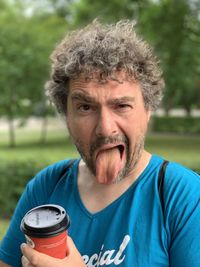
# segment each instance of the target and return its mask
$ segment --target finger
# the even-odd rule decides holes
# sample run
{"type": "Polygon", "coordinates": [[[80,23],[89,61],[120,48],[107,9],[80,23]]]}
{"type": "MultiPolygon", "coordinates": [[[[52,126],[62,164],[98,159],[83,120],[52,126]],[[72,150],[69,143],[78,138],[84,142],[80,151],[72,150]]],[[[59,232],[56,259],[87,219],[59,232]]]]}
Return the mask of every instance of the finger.
{"type": "Polygon", "coordinates": [[[76,252],[77,251],[78,252],[76,247],[71,237],[69,235],[67,238],[67,242],[70,252],[70,254],[72,254],[76,252]]]}
{"type": "Polygon", "coordinates": [[[75,254],[80,256],[81,258],[81,256],[72,239],[69,235],[67,238],[67,242],[69,250],[70,255],[75,255],[75,254]]]}
{"type": "Polygon", "coordinates": [[[29,267],[33,265],[35,267],[54,267],[54,264],[57,263],[57,259],[53,258],[49,256],[39,252],[35,250],[26,244],[22,244],[21,246],[21,250],[23,255],[27,259],[29,263],[27,263],[26,267],[29,267]]]}
{"type": "Polygon", "coordinates": [[[22,266],[23,267],[27,267],[29,263],[29,262],[25,256],[22,256],[21,260],[22,266]]]}
{"type": "Polygon", "coordinates": [[[68,236],[67,241],[68,246],[69,250],[69,255],[64,259],[64,263],[66,263],[66,266],[72,266],[70,267],[75,266],[82,267],[86,267],[86,266],[83,260],[81,255],[75,245],[72,239],[68,236]]]}
{"type": "Polygon", "coordinates": [[[31,264],[30,263],[25,256],[22,256],[21,260],[22,266],[23,267],[35,267],[31,264]]]}
{"type": "Polygon", "coordinates": [[[21,259],[22,265],[24,267],[27,265],[28,261],[26,257],[24,256],[23,255],[21,259]]]}

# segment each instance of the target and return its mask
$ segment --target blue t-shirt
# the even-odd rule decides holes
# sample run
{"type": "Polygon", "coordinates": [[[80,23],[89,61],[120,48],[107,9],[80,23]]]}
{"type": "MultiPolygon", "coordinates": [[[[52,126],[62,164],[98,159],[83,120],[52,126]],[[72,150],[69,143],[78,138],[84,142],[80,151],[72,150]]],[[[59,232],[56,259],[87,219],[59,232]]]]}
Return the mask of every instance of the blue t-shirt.
{"type": "Polygon", "coordinates": [[[158,174],[163,159],[155,155],[153,155],[148,165],[135,182],[117,199],[99,212],[93,214],[88,211],[81,200],[77,187],[77,176],[79,160],[76,160],[72,167],[64,175],[60,175],[67,163],[67,160],[61,161],[48,167],[40,172],[28,184],[17,206],[6,235],[1,243],[0,252],[0,259],[10,265],[16,267],[21,266],[21,259],[20,244],[25,241],[24,236],[20,230],[20,223],[22,218],[27,211],[36,206],[44,204],[57,204],[63,206],[69,215],[71,220],[71,225],[69,229],[69,234],[73,239],[85,262],[88,267],[106,266],[141,267],[196,267],[200,266],[200,180],[198,175],[176,163],[170,162],[166,170],[164,181],[164,214],[162,210],[158,190],[158,174]]]}

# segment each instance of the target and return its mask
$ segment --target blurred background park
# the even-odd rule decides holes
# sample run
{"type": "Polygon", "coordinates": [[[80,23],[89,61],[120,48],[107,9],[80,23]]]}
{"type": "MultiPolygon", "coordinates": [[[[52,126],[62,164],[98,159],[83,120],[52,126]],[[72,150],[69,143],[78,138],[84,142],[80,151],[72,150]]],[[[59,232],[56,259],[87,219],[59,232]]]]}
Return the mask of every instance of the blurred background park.
{"type": "Polygon", "coordinates": [[[120,19],[135,19],[138,33],[151,43],[160,61],[166,83],[166,91],[161,108],[153,114],[146,145],[147,149],[152,153],[160,154],[167,159],[178,162],[200,173],[200,35],[200,0],[85,0],[0,0],[0,240],[8,225],[9,219],[26,184],[39,170],[47,165],[65,158],[74,157],[78,155],[69,138],[65,126],[65,122],[56,115],[53,108],[46,99],[44,92],[44,84],[48,77],[50,69],[50,63],[49,56],[55,46],[65,35],[69,31],[77,28],[90,22],[97,17],[104,22],[115,22],[120,19]]]}

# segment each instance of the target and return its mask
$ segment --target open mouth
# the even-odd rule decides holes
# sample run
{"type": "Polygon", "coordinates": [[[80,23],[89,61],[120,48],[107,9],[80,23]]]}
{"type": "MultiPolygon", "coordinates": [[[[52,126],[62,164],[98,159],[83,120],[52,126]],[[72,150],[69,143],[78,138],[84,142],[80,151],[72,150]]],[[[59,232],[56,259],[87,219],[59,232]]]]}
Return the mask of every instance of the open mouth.
{"type": "Polygon", "coordinates": [[[122,159],[125,149],[125,148],[124,144],[120,144],[115,146],[111,145],[107,146],[107,145],[104,147],[98,150],[95,156],[96,159],[97,157],[99,154],[99,153],[108,151],[108,153],[110,149],[111,150],[118,149],[118,150],[120,154],[120,158],[122,159]]]}
{"type": "Polygon", "coordinates": [[[120,153],[120,157],[122,160],[122,158],[125,148],[123,145],[118,145],[117,147],[120,153]]]}

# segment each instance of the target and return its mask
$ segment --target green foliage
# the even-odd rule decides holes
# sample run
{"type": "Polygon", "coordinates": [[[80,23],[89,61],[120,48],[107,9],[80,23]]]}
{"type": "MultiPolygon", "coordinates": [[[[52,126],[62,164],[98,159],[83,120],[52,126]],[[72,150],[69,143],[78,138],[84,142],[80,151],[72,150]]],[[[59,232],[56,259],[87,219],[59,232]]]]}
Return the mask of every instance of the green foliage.
{"type": "Polygon", "coordinates": [[[74,147],[70,141],[67,137],[65,131],[58,130],[56,131],[50,131],[48,135],[46,144],[42,145],[38,142],[39,131],[23,131],[19,128],[17,131],[18,142],[18,146],[12,149],[11,149],[5,145],[7,138],[6,134],[0,133],[0,204],[0,208],[1,212],[0,217],[8,217],[12,214],[18,200],[25,187],[26,183],[40,170],[48,165],[60,160],[67,158],[74,158],[78,157],[77,153],[74,147]]]}
{"type": "Polygon", "coordinates": [[[163,71],[164,69],[164,75],[166,82],[166,88],[164,102],[164,106],[167,111],[176,106],[183,107],[187,112],[189,114],[194,106],[199,107],[200,99],[199,91],[200,63],[200,29],[199,12],[197,7],[198,3],[196,2],[192,3],[187,0],[178,1],[172,0],[166,0],[153,3],[145,10],[141,13],[140,22],[140,28],[144,35],[151,41],[155,48],[155,50],[161,60],[163,71]]]}
{"type": "Polygon", "coordinates": [[[52,111],[47,107],[47,103],[44,96],[44,84],[49,75],[49,56],[56,42],[62,36],[66,26],[65,22],[62,18],[53,15],[45,16],[27,16],[19,5],[13,4],[4,4],[4,8],[0,10],[0,55],[1,59],[0,64],[0,84],[1,88],[0,93],[0,116],[6,116],[10,124],[10,146],[14,146],[15,142],[13,122],[14,119],[20,117],[25,119],[31,115],[44,116],[52,111]]]}
{"type": "Polygon", "coordinates": [[[22,192],[23,191],[26,184],[35,174],[45,166],[47,165],[47,163],[38,161],[28,160],[30,161],[23,161],[1,162],[0,167],[1,186],[0,187],[0,203],[1,217],[7,217],[11,215],[22,192]]]}
{"type": "Polygon", "coordinates": [[[48,67],[47,60],[44,62],[44,56],[47,57],[44,53],[44,46],[46,45],[41,46],[39,27],[26,18],[12,13],[12,20],[9,13],[0,20],[0,32],[1,36],[0,43],[1,67],[0,79],[1,87],[1,96],[0,100],[1,110],[1,115],[5,115],[11,118],[21,116],[25,116],[30,113],[31,105],[35,103],[41,99],[43,94],[41,88],[48,71],[48,67]]]}
{"type": "Polygon", "coordinates": [[[162,117],[158,117],[154,116],[151,127],[151,130],[154,132],[161,133],[165,133],[190,134],[200,134],[200,118],[198,117],[168,117],[170,116],[162,117]]]}
{"type": "Polygon", "coordinates": [[[123,1],[119,0],[115,0],[109,1],[105,0],[99,1],[85,0],[81,0],[83,1],[75,1],[71,8],[74,16],[73,24],[75,25],[79,25],[86,24],[98,17],[100,19],[104,21],[109,22],[111,23],[120,19],[123,19],[130,18],[133,16],[136,6],[137,8],[137,3],[134,3],[134,1],[126,0],[123,1]]]}
{"type": "Polygon", "coordinates": [[[4,107],[3,114],[15,116],[25,116],[27,112],[32,112],[34,105],[43,100],[43,82],[47,79],[49,66],[48,63],[48,59],[52,46],[46,33],[45,27],[42,27],[41,23],[29,20],[25,18],[16,20],[8,18],[8,21],[3,22],[1,29],[1,58],[4,60],[1,60],[1,85],[2,89],[1,108],[4,107]],[[26,100],[27,105],[25,105],[24,100],[26,100]]]}
{"type": "Polygon", "coordinates": [[[9,224],[9,220],[0,219],[0,227],[1,225],[0,230],[0,241],[1,241],[4,235],[5,234],[9,224]]]}

